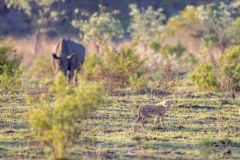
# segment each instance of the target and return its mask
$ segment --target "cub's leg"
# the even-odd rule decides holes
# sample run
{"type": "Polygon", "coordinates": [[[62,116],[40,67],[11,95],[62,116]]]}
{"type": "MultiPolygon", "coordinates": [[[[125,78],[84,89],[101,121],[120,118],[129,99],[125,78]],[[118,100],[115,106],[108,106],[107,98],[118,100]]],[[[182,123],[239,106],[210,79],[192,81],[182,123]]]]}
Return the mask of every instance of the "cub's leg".
{"type": "Polygon", "coordinates": [[[145,121],[145,117],[144,117],[140,114],[139,114],[136,121],[135,120],[136,123],[140,121],[145,121]]]}
{"type": "Polygon", "coordinates": [[[139,117],[138,116],[135,122],[136,123],[137,123],[142,119],[139,117]]]}
{"type": "MultiPolygon", "coordinates": [[[[144,124],[146,120],[146,118],[142,116],[138,116],[137,121],[136,119],[135,124],[139,122],[140,122],[141,129],[142,128],[144,128],[144,124]]],[[[136,126],[135,125],[133,129],[134,131],[134,132],[138,131],[136,130],[136,126]]]]}
{"type": "Polygon", "coordinates": [[[161,118],[161,124],[163,128],[165,128],[164,121],[164,116],[160,116],[161,118]]]}
{"type": "Polygon", "coordinates": [[[142,120],[142,122],[147,123],[147,119],[148,113],[147,112],[143,110],[141,114],[142,120]]]}
{"type": "Polygon", "coordinates": [[[143,116],[142,118],[142,122],[147,123],[147,118],[143,116]]]}
{"type": "Polygon", "coordinates": [[[142,117],[142,112],[141,114],[142,110],[141,112],[142,108],[142,107],[141,105],[138,109],[138,116],[135,122],[137,123],[137,122],[141,121],[142,117]]]}
{"type": "Polygon", "coordinates": [[[156,117],[154,121],[154,125],[155,125],[158,119],[159,118],[161,117],[157,116],[156,117]]]}
{"type": "Polygon", "coordinates": [[[147,120],[145,116],[143,114],[141,117],[141,127],[144,128],[145,128],[144,125],[145,124],[147,120]]]}
{"type": "Polygon", "coordinates": [[[133,123],[132,126],[133,132],[136,132],[137,130],[137,123],[133,123]]]}
{"type": "Polygon", "coordinates": [[[146,123],[143,121],[142,120],[140,126],[144,129],[145,129],[144,124],[146,123]]]}

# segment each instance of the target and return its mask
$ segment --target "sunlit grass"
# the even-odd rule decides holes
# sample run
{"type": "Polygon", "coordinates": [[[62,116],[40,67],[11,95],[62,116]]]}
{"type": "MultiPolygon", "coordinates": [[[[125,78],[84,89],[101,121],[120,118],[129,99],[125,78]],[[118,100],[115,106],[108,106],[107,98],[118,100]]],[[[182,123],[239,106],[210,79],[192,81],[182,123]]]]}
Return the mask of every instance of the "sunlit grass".
{"type": "MultiPolygon", "coordinates": [[[[143,159],[153,159],[157,158],[174,159],[180,158],[187,159],[201,159],[208,157],[219,159],[229,158],[230,159],[240,159],[240,126],[239,109],[240,99],[233,100],[224,98],[219,94],[214,95],[196,94],[201,95],[193,98],[188,98],[188,93],[182,93],[180,97],[173,95],[168,99],[172,99],[171,109],[167,112],[165,120],[166,128],[161,128],[159,123],[155,126],[153,125],[154,117],[152,116],[148,118],[148,123],[145,130],[140,128],[135,134],[132,129],[132,123],[137,119],[137,107],[142,104],[149,103],[156,103],[164,99],[158,96],[152,97],[148,95],[108,96],[108,104],[100,108],[88,119],[78,124],[81,126],[81,134],[75,141],[68,154],[70,158],[76,159],[83,158],[95,159],[110,156],[122,159],[132,158],[143,159]],[[229,149],[231,153],[228,153],[229,149]]],[[[39,87],[29,89],[25,88],[21,94],[1,94],[0,113],[1,113],[0,122],[0,152],[1,158],[33,159],[41,159],[46,158],[44,151],[39,142],[36,141],[32,134],[28,124],[27,113],[31,106],[26,104],[26,94],[30,93],[37,97],[41,94],[39,87]]],[[[236,97],[240,97],[238,93],[236,97]]]]}

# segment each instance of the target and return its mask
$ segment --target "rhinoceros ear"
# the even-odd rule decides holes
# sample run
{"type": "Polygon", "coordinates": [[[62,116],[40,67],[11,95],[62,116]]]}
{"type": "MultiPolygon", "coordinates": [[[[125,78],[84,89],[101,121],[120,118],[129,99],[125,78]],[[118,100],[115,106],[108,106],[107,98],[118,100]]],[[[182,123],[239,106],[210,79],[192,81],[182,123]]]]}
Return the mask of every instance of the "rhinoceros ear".
{"type": "Polygon", "coordinates": [[[59,57],[54,53],[52,53],[53,58],[55,59],[59,59],[59,57]]]}
{"type": "Polygon", "coordinates": [[[74,53],[66,57],[67,60],[71,60],[75,54],[74,53]]]}

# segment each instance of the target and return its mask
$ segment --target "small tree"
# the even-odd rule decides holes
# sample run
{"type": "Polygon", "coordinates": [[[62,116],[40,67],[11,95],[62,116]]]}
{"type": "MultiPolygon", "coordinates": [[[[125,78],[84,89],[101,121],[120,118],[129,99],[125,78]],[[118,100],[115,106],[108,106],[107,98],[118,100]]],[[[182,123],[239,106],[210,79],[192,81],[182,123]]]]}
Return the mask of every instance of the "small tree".
{"type": "Polygon", "coordinates": [[[238,46],[233,46],[226,49],[224,54],[219,60],[219,66],[221,73],[220,83],[222,87],[222,89],[228,91],[232,92],[233,99],[234,97],[234,91],[238,88],[240,88],[240,51],[240,47],[238,46]]]}
{"type": "Polygon", "coordinates": [[[61,1],[63,2],[66,0],[5,0],[5,2],[8,8],[14,7],[12,8],[17,8],[20,10],[22,10],[33,18],[33,19],[31,22],[34,27],[35,31],[35,38],[34,55],[36,55],[39,51],[41,42],[40,35],[43,33],[49,32],[50,27],[51,27],[50,22],[53,22],[57,20],[55,19],[60,19],[60,17],[65,17],[67,13],[66,11],[58,12],[53,10],[52,7],[53,3],[61,1]],[[39,7],[36,15],[36,11],[34,11],[33,12],[31,3],[38,5],[39,7]]]}
{"type": "Polygon", "coordinates": [[[182,11],[181,11],[179,15],[169,18],[169,19],[166,25],[166,32],[163,34],[165,38],[176,36],[174,38],[180,41],[185,37],[192,38],[191,41],[197,40],[201,42],[201,52],[208,54],[212,63],[216,64],[216,60],[212,50],[217,47],[223,55],[225,49],[230,46],[236,43],[239,43],[239,30],[239,24],[235,18],[237,14],[237,9],[239,8],[239,4],[233,2],[228,4],[222,2],[218,5],[212,4],[196,6],[188,6],[182,11]]]}
{"type": "Polygon", "coordinates": [[[201,64],[196,68],[195,69],[190,75],[190,77],[193,82],[197,87],[198,90],[214,90],[218,88],[219,84],[217,80],[217,78],[213,71],[213,68],[211,64],[207,63],[202,63],[204,64],[201,64]]]}
{"type": "Polygon", "coordinates": [[[10,45],[10,42],[8,42],[4,41],[0,43],[0,88],[6,91],[9,91],[13,89],[19,88],[21,85],[20,76],[22,73],[22,72],[20,68],[20,62],[15,56],[15,51],[12,45],[10,45]]]}
{"type": "Polygon", "coordinates": [[[87,82],[83,80],[79,83],[82,83],[79,88],[73,88],[67,87],[68,85],[66,79],[61,72],[57,77],[53,85],[50,89],[50,92],[54,95],[56,99],[53,104],[53,106],[49,106],[44,100],[41,104],[43,106],[38,106],[33,109],[29,114],[29,120],[30,124],[36,132],[38,136],[37,138],[41,140],[43,144],[50,148],[52,153],[53,159],[62,159],[66,157],[67,149],[73,142],[73,141],[79,133],[78,132],[79,124],[75,124],[78,118],[84,119],[88,117],[88,115],[95,111],[99,106],[103,100],[103,91],[101,85],[91,82],[87,82]]]}
{"type": "Polygon", "coordinates": [[[158,42],[160,38],[160,34],[162,33],[164,29],[163,20],[165,20],[165,15],[163,14],[163,10],[164,9],[160,8],[155,11],[154,11],[152,7],[150,5],[145,11],[144,9],[140,10],[139,10],[135,4],[130,4],[132,5],[129,5],[130,10],[131,10],[129,14],[132,18],[130,25],[128,29],[132,36],[136,36],[139,37],[139,41],[144,44],[145,50],[151,43],[152,42],[158,42]]]}
{"type": "Polygon", "coordinates": [[[170,94],[174,93],[175,90],[176,92],[177,82],[177,76],[175,71],[174,70],[173,65],[169,59],[161,68],[162,68],[160,74],[161,75],[160,84],[161,90],[166,94],[170,94]]]}
{"type": "Polygon", "coordinates": [[[115,89],[118,88],[125,88],[130,87],[130,89],[134,92],[138,92],[142,90],[145,83],[145,81],[143,67],[144,60],[140,60],[140,57],[135,53],[136,51],[136,46],[138,42],[138,39],[134,38],[131,43],[121,45],[118,49],[116,48],[111,49],[107,47],[106,46],[104,50],[105,54],[102,72],[104,80],[105,80],[106,87],[110,89],[110,91],[115,89]]]}
{"type": "Polygon", "coordinates": [[[202,27],[202,28],[198,33],[202,32],[200,33],[202,34],[198,34],[202,40],[203,41],[203,45],[207,47],[208,49],[214,46],[218,47],[220,50],[223,55],[225,49],[234,43],[236,38],[237,38],[235,34],[231,34],[236,32],[232,29],[237,29],[231,26],[234,21],[234,16],[236,9],[238,6],[231,4],[233,3],[227,4],[221,1],[220,5],[216,6],[212,5],[209,5],[198,13],[198,18],[202,27]]]}
{"type": "Polygon", "coordinates": [[[160,48],[158,52],[164,57],[172,56],[174,55],[179,58],[182,56],[186,49],[185,48],[182,44],[178,42],[177,44],[173,46],[167,45],[164,46],[160,48]]]}
{"type": "Polygon", "coordinates": [[[73,25],[80,28],[81,38],[82,38],[86,41],[92,40],[95,44],[96,42],[97,51],[99,51],[99,48],[102,43],[110,42],[113,38],[121,38],[124,32],[123,28],[122,27],[121,21],[117,19],[110,13],[105,11],[104,7],[100,6],[100,12],[98,13],[95,12],[88,20],[82,21],[73,21],[73,25]]]}
{"type": "Polygon", "coordinates": [[[100,56],[102,55],[96,54],[88,54],[86,57],[86,59],[83,66],[83,74],[82,74],[86,79],[90,80],[94,80],[99,81],[101,80],[101,76],[102,68],[104,60],[104,57],[100,56]]]}
{"type": "Polygon", "coordinates": [[[16,0],[18,1],[14,0],[5,0],[6,5],[9,9],[10,7],[17,8],[20,10],[24,10],[26,13],[30,14],[31,10],[30,3],[29,5],[30,0],[16,0]]]}
{"type": "Polygon", "coordinates": [[[145,60],[141,60],[139,56],[136,53],[136,47],[138,40],[134,38],[131,43],[127,43],[122,45],[117,48],[111,48],[108,46],[104,46],[104,56],[102,57],[98,55],[92,55],[87,57],[85,64],[87,64],[83,66],[83,73],[88,79],[92,80],[103,81],[107,90],[111,93],[119,89],[124,89],[128,88],[134,92],[138,92],[142,90],[145,83],[145,79],[143,67],[145,60]]]}
{"type": "Polygon", "coordinates": [[[50,59],[49,55],[48,57],[44,56],[38,56],[33,60],[32,64],[25,73],[26,76],[30,78],[39,78],[37,79],[46,78],[52,78],[54,75],[52,67],[50,63],[50,59]],[[48,61],[49,63],[47,63],[48,61]]]}

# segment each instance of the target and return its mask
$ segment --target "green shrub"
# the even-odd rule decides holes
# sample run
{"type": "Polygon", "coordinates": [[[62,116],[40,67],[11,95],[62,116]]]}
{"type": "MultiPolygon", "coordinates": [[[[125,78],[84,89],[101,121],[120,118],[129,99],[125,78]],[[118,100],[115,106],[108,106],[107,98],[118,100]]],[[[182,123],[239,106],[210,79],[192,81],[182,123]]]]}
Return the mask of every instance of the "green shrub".
{"type": "Polygon", "coordinates": [[[88,56],[83,66],[83,74],[87,79],[92,80],[103,81],[106,89],[110,92],[114,92],[119,89],[125,89],[129,88],[133,92],[137,92],[142,91],[145,84],[146,84],[146,79],[145,81],[143,66],[144,60],[140,60],[139,56],[135,53],[137,43],[137,39],[134,39],[131,43],[122,45],[118,48],[111,48],[107,46],[104,47],[104,56],[102,57],[98,55],[94,54],[88,56]]]}
{"type": "Polygon", "coordinates": [[[137,92],[135,93],[143,92],[143,90],[146,85],[146,79],[144,75],[143,77],[143,72],[138,72],[140,73],[133,73],[130,77],[129,75],[128,82],[129,86],[132,92],[137,92]]]}
{"type": "Polygon", "coordinates": [[[160,38],[160,36],[164,31],[164,26],[163,22],[166,18],[166,17],[163,12],[163,10],[162,8],[158,8],[156,11],[152,6],[150,6],[145,9],[139,9],[137,5],[135,4],[130,4],[129,7],[130,9],[129,16],[131,16],[131,20],[128,28],[128,32],[132,35],[130,36],[138,36],[139,38],[140,43],[142,43],[145,48],[146,49],[147,49],[152,41],[158,42],[160,38]]]}
{"type": "Polygon", "coordinates": [[[26,73],[27,78],[28,77],[40,79],[43,78],[52,78],[54,74],[53,71],[52,67],[50,63],[51,62],[50,57],[51,56],[46,57],[42,56],[37,56],[39,57],[35,58],[32,64],[28,69],[26,73]]]}
{"type": "Polygon", "coordinates": [[[213,68],[211,64],[202,64],[197,68],[195,70],[190,76],[192,80],[197,86],[199,90],[213,90],[220,86],[223,90],[230,91],[233,93],[233,98],[234,96],[234,90],[240,88],[240,56],[239,51],[240,53],[240,47],[238,46],[233,46],[225,50],[224,54],[222,55],[218,61],[218,69],[217,67],[215,73],[213,73],[213,68]]]}
{"type": "Polygon", "coordinates": [[[13,47],[9,44],[5,42],[1,43],[0,44],[0,88],[6,91],[12,90],[20,87],[21,85],[20,79],[19,78],[22,72],[22,71],[20,68],[20,61],[15,57],[14,53],[15,51],[13,47]]]}
{"type": "Polygon", "coordinates": [[[195,68],[195,70],[190,75],[190,77],[194,84],[197,86],[198,90],[213,90],[217,89],[219,85],[215,74],[214,74],[212,65],[208,63],[204,63],[195,68]]]}
{"type": "Polygon", "coordinates": [[[175,92],[176,90],[176,88],[178,84],[177,78],[178,78],[175,70],[173,66],[173,63],[169,60],[162,66],[161,67],[160,76],[161,74],[160,83],[160,87],[163,92],[163,93],[167,94],[171,94],[175,92]]]}
{"type": "Polygon", "coordinates": [[[101,71],[103,64],[103,59],[100,55],[94,54],[89,54],[91,55],[87,55],[86,59],[83,66],[83,73],[84,77],[88,79],[89,80],[99,80],[99,77],[101,73],[101,71]]]}
{"type": "Polygon", "coordinates": [[[176,57],[179,57],[183,55],[183,51],[184,53],[186,49],[181,43],[177,43],[176,45],[172,46],[167,45],[162,47],[159,51],[162,56],[166,57],[170,55],[176,55],[176,57]]]}
{"type": "Polygon", "coordinates": [[[161,44],[155,41],[152,41],[149,46],[155,53],[158,53],[159,52],[161,48],[161,44]]]}
{"type": "Polygon", "coordinates": [[[236,88],[240,88],[240,47],[238,46],[233,46],[227,49],[226,49],[224,54],[219,60],[219,67],[222,74],[222,78],[221,85],[224,86],[232,86],[232,87],[228,89],[234,90],[236,88]]]}
{"type": "Polygon", "coordinates": [[[102,73],[105,84],[110,91],[111,91],[117,88],[130,88],[132,92],[138,92],[142,90],[145,83],[144,71],[143,68],[144,60],[140,60],[140,57],[135,53],[136,51],[137,39],[135,39],[129,44],[125,44],[121,45],[118,49],[115,48],[111,49],[107,47],[105,47],[104,52],[105,50],[105,55],[103,63],[102,73]]]}
{"type": "Polygon", "coordinates": [[[97,50],[98,51],[103,43],[109,42],[114,38],[122,38],[124,31],[124,30],[122,26],[121,21],[114,16],[113,13],[106,12],[106,8],[101,5],[100,4],[99,9],[100,11],[92,14],[91,17],[86,20],[82,21],[73,21],[72,23],[74,27],[80,28],[80,33],[81,33],[80,37],[84,39],[86,41],[92,40],[96,44],[97,50]]]}
{"type": "Polygon", "coordinates": [[[81,87],[75,88],[68,87],[66,79],[62,73],[59,73],[56,78],[54,83],[50,89],[50,93],[54,95],[55,99],[54,103],[50,106],[46,101],[42,100],[41,106],[36,106],[29,114],[29,124],[33,127],[38,139],[43,142],[43,144],[50,148],[52,153],[53,159],[61,159],[65,158],[69,147],[77,137],[76,136],[80,134],[79,131],[79,126],[76,122],[79,118],[82,120],[86,118],[93,112],[97,109],[103,100],[103,87],[98,83],[84,81],[82,78],[79,83],[81,87]]]}

